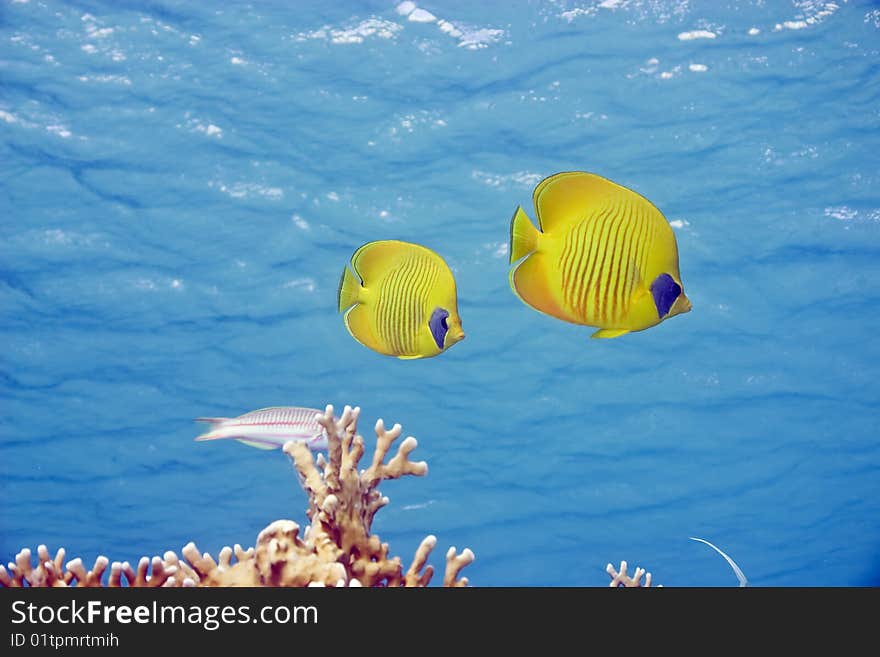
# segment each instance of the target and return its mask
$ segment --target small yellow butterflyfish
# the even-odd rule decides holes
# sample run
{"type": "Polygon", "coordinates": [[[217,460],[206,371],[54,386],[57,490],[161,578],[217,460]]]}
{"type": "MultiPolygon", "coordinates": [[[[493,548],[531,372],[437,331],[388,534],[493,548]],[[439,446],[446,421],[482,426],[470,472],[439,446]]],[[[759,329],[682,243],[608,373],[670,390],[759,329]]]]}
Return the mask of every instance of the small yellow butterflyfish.
{"type": "Polygon", "coordinates": [[[672,316],[690,311],[692,306],[683,289],[675,235],[664,215],[649,201],[635,192],[600,176],[584,172],[562,172],[546,178],[537,185],[533,194],[539,229],[535,227],[521,207],[516,209],[511,222],[510,264],[518,263],[510,272],[510,286],[524,303],[541,312],[565,321],[600,328],[591,337],[610,338],[651,327],[672,316]]]}
{"type": "Polygon", "coordinates": [[[402,241],[385,240],[368,243],[360,247],[351,258],[351,268],[345,267],[338,289],[338,312],[344,312],[344,322],[347,329],[358,342],[379,353],[405,359],[433,357],[441,353],[465,337],[458,312],[455,280],[449,267],[437,253],[423,246],[402,241]]]}

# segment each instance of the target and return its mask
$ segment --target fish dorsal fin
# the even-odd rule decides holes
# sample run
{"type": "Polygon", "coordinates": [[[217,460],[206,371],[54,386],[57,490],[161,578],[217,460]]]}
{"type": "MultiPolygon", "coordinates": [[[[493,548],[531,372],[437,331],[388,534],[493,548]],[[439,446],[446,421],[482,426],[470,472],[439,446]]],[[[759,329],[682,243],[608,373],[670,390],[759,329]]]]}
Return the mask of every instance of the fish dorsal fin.
{"type": "Polygon", "coordinates": [[[358,249],[351,258],[352,267],[361,280],[364,286],[368,287],[371,283],[375,284],[375,280],[382,272],[386,271],[391,263],[402,256],[412,253],[414,249],[436,257],[433,251],[421,246],[394,240],[381,240],[367,243],[358,249]]]}
{"type": "Polygon", "coordinates": [[[570,225],[579,221],[590,214],[592,205],[598,210],[603,199],[615,191],[619,186],[599,176],[584,172],[561,172],[545,179],[534,189],[533,198],[541,231],[545,233],[552,231],[556,227],[570,225]]]}
{"type": "Polygon", "coordinates": [[[656,213],[660,213],[648,200],[631,190],[598,175],[585,172],[562,172],[544,179],[535,189],[533,198],[542,232],[551,232],[555,227],[571,225],[580,221],[587,217],[598,214],[607,208],[610,202],[615,205],[620,204],[622,199],[636,206],[643,205],[656,213]]]}

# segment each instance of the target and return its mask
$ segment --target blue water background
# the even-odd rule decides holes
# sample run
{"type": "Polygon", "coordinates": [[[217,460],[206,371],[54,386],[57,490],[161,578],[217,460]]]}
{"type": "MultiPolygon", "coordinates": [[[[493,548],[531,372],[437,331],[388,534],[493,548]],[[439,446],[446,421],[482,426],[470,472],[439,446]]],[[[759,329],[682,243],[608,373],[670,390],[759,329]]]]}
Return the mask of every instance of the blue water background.
{"type": "Polygon", "coordinates": [[[261,528],[279,517],[305,523],[305,500],[286,456],[233,443],[194,443],[197,415],[233,416],[268,405],[360,405],[368,444],[379,416],[420,440],[414,457],[429,461],[429,476],[384,483],[392,503],[377,516],[375,530],[407,564],[422,536],[437,535],[436,567],[448,545],[472,548],[478,558],[466,571],[474,585],[606,585],[605,564],[623,559],[646,568],[664,585],[735,586],[735,575],[718,555],[687,537],[705,537],[732,555],[755,586],[880,584],[880,443],[878,437],[880,202],[880,12],[873,3],[668,1],[419,2],[442,23],[413,21],[392,2],[4,2],[0,12],[0,555],[5,563],[22,547],[65,546],[70,556],[132,561],[195,541],[203,552],[253,542],[261,528]],[[593,170],[651,198],[676,228],[684,284],[695,310],[649,330],[609,341],[589,340],[590,329],[553,320],[521,304],[507,286],[508,223],[518,203],[531,214],[531,189],[543,177],[562,170],[593,170]],[[383,237],[416,241],[440,252],[455,272],[466,340],[434,360],[400,361],[370,352],[349,337],[336,310],[336,286],[343,267],[358,245],[383,237]]]}

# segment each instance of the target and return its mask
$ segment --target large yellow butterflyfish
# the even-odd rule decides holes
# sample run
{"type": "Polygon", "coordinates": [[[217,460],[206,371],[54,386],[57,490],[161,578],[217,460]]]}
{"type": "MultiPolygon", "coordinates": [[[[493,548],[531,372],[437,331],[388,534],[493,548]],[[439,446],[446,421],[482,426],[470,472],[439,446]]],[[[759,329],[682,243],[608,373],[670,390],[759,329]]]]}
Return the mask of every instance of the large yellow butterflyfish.
{"type": "Polygon", "coordinates": [[[465,337],[458,312],[455,281],[451,270],[440,256],[426,247],[401,241],[385,240],[367,243],[358,249],[351,258],[351,269],[345,267],[338,290],[338,307],[340,312],[345,311],[344,322],[347,329],[358,342],[380,353],[404,359],[424,358],[438,355],[465,337]]]}
{"type": "Polygon", "coordinates": [[[539,229],[535,227],[522,208],[518,207],[511,221],[510,263],[519,263],[510,273],[510,285],[523,302],[541,312],[566,321],[600,328],[591,337],[610,338],[651,327],[670,317],[691,310],[691,304],[684,292],[679,270],[678,251],[674,233],[666,218],[651,202],[633,191],[597,175],[584,172],[564,172],[548,177],[538,184],[533,194],[539,229]]]}

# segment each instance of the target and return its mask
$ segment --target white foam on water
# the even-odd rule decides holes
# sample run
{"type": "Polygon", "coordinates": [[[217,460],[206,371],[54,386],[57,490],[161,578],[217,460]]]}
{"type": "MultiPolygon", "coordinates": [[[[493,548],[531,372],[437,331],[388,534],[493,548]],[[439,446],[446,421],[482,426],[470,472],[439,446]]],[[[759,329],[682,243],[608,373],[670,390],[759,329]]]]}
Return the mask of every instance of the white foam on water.
{"type": "Polygon", "coordinates": [[[296,41],[303,41],[312,39],[327,40],[336,44],[349,44],[362,43],[369,38],[392,39],[403,27],[396,22],[375,18],[371,18],[362,21],[353,27],[349,28],[333,28],[329,26],[325,26],[317,30],[299,33],[293,37],[296,41]]]}
{"type": "Polygon", "coordinates": [[[299,278],[297,279],[293,279],[284,283],[282,287],[286,289],[293,289],[302,290],[309,293],[315,292],[316,284],[313,278],[299,278]]]}
{"type": "Polygon", "coordinates": [[[493,258],[502,258],[507,256],[509,247],[508,242],[491,242],[483,245],[483,251],[489,251],[493,258]]]}
{"type": "Polygon", "coordinates": [[[16,116],[9,112],[0,109],[0,119],[8,123],[16,123],[18,120],[16,116]]]}
{"type": "Polygon", "coordinates": [[[699,39],[714,39],[718,36],[716,33],[708,30],[694,30],[683,32],[678,34],[677,38],[682,41],[687,41],[699,39]]]}
{"type": "Polygon", "coordinates": [[[437,22],[439,27],[441,31],[448,34],[454,38],[462,37],[462,32],[451,23],[445,20],[441,20],[437,22]]]}
{"type": "Polygon", "coordinates": [[[774,31],[777,32],[784,30],[782,29],[795,30],[799,30],[808,27],[808,22],[801,20],[799,21],[786,21],[780,24],[778,22],[774,27],[774,31]]]}
{"type": "Polygon", "coordinates": [[[504,30],[489,28],[480,28],[471,30],[461,29],[462,34],[459,38],[459,47],[473,50],[486,48],[491,44],[500,40],[505,34],[504,30]]]}
{"type": "Polygon", "coordinates": [[[337,203],[340,199],[339,195],[335,192],[331,191],[326,194],[326,198],[337,203]]]}
{"type": "Polygon", "coordinates": [[[93,54],[97,52],[97,48],[92,44],[83,44],[80,49],[89,54],[93,54]]]}
{"type": "Polygon", "coordinates": [[[413,12],[416,8],[416,4],[414,2],[408,1],[401,2],[396,8],[397,13],[403,16],[405,16],[413,12]]]}
{"type": "Polygon", "coordinates": [[[505,188],[511,186],[517,186],[529,188],[533,188],[545,177],[541,174],[524,171],[520,171],[508,174],[496,174],[478,170],[474,170],[471,174],[472,178],[488,186],[498,188],[505,188]]]}
{"type": "Polygon", "coordinates": [[[69,129],[62,125],[56,124],[46,125],[46,130],[51,133],[59,136],[66,139],[71,137],[72,133],[69,129]]]}
{"type": "Polygon", "coordinates": [[[91,82],[102,83],[110,83],[121,84],[127,86],[131,86],[132,82],[127,76],[103,74],[104,75],[81,75],[76,78],[80,81],[87,83],[91,82]]]}
{"type": "Polygon", "coordinates": [[[875,223],[880,222],[880,209],[876,209],[861,212],[844,205],[842,206],[832,206],[824,208],[824,215],[842,222],[871,222],[875,223]]]}
{"type": "Polygon", "coordinates": [[[291,220],[295,226],[301,230],[309,230],[310,226],[308,222],[298,214],[293,214],[291,220]]]}
{"type": "Polygon", "coordinates": [[[283,199],[284,193],[281,188],[264,186],[256,183],[242,183],[244,182],[233,183],[228,185],[219,181],[210,181],[208,184],[209,188],[216,189],[232,198],[241,199],[250,198],[256,196],[264,198],[273,201],[277,201],[283,199]]]}
{"type": "Polygon", "coordinates": [[[797,9],[801,10],[801,14],[794,17],[794,19],[775,24],[772,31],[777,32],[785,30],[801,30],[820,23],[835,13],[841,6],[834,2],[823,2],[816,0],[795,0],[794,4],[797,9]]]}
{"type": "Polygon", "coordinates": [[[689,70],[693,72],[705,72],[708,70],[708,66],[703,64],[695,63],[691,63],[693,64],[689,64],[689,70]]]}
{"type": "Polygon", "coordinates": [[[681,229],[686,227],[691,224],[686,220],[677,219],[669,221],[669,224],[674,228],[681,229]]]}
{"type": "Polygon", "coordinates": [[[751,27],[748,31],[748,35],[753,36],[759,35],[761,31],[759,28],[755,27],[751,27]]]}
{"type": "Polygon", "coordinates": [[[416,7],[408,16],[408,20],[413,22],[426,23],[436,22],[437,17],[430,12],[416,7]]]}
{"type": "Polygon", "coordinates": [[[243,65],[247,62],[246,61],[240,57],[234,56],[230,58],[230,62],[234,65],[243,65]]]}
{"type": "Polygon", "coordinates": [[[90,38],[101,39],[105,38],[109,36],[114,33],[114,28],[98,28],[93,25],[88,25],[86,29],[88,34],[90,38]]]}

